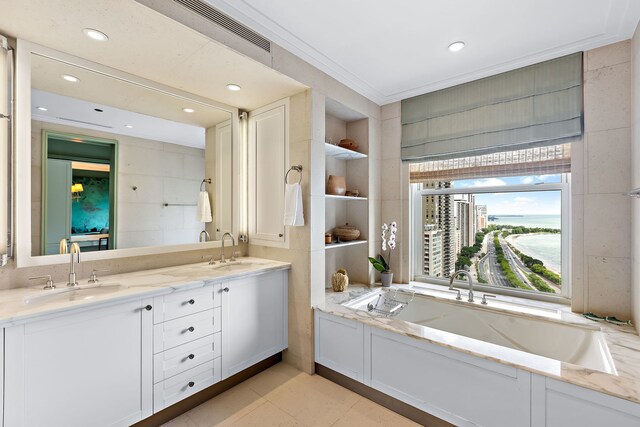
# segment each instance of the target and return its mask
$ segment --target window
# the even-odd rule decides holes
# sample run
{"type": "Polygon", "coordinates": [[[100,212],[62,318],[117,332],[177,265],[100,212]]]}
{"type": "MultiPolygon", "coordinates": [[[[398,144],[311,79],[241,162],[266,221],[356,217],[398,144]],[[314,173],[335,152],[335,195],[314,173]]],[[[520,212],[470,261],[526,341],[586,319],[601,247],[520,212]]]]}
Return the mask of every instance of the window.
{"type": "MultiPolygon", "coordinates": [[[[460,178],[438,180],[421,178],[419,183],[412,176],[413,211],[412,240],[413,238],[413,280],[448,284],[448,279],[456,270],[469,269],[476,285],[490,292],[525,296],[530,298],[569,297],[568,281],[568,237],[569,173],[472,178],[464,174],[457,174],[460,178]]],[[[420,166],[412,165],[412,173],[421,170],[420,166]]]]}

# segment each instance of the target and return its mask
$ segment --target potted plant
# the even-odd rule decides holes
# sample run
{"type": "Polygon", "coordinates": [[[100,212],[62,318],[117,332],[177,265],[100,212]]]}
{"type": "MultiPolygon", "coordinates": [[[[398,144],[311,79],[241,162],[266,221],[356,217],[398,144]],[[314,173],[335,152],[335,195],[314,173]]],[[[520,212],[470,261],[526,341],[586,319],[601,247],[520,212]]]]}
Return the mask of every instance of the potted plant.
{"type": "Polygon", "coordinates": [[[381,273],[381,281],[383,287],[389,287],[393,280],[393,273],[390,267],[391,253],[396,247],[396,241],[397,225],[395,221],[388,226],[386,223],[382,225],[382,242],[381,247],[383,252],[387,251],[387,256],[386,260],[380,253],[377,259],[372,257],[368,258],[373,267],[381,273]],[[388,239],[386,238],[388,233],[388,239]]]}

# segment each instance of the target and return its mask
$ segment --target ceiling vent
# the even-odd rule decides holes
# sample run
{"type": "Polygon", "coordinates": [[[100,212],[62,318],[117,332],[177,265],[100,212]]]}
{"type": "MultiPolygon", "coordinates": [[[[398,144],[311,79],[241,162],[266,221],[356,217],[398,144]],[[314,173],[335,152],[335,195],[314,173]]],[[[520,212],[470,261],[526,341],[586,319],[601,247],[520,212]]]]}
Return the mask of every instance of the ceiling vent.
{"type": "Polygon", "coordinates": [[[200,0],[173,0],[177,3],[185,7],[212,22],[235,34],[269,53],[271,52],[271,42],[267,39],[235,20],[222,13],[205,2],[200,0]]]}

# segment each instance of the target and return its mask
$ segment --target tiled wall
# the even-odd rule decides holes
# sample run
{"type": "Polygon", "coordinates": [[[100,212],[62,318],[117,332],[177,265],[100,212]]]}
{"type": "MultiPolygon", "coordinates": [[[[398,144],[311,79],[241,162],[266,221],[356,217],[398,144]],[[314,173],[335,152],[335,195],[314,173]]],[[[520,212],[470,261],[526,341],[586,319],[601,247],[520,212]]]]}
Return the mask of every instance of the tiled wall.
{"type": "MultiPolygon", "coordinates": [[[[640,143],[640,25],[631,41],[632,49],[631,55],[632,61],[631,72],[632,80],[631,88],[632,98],[632,112],[631,119],[632,133],[631,156],[632,167],[631,186],[633,189],[640,187],[640,143]]],[[[634,198],[631,199],[632,211],[632,268],[631,266],[632,274],[631,280],[632,286],[632,310],[634,323],[640,333],[640,199],[634,198]]]]}
{"type": "Polygon", "coordinates": [[[574,144],[572,148],[572,260],[571,264],[572,300],[572,310],[576,312],[592,312],[602,315],[613,315],[622,319],[630,319],[631,313],[631,200],[625,193],[631,190],[631,83],[630,40],[584,52],[584,116],[585,132],[583,142],[574,144]]]}

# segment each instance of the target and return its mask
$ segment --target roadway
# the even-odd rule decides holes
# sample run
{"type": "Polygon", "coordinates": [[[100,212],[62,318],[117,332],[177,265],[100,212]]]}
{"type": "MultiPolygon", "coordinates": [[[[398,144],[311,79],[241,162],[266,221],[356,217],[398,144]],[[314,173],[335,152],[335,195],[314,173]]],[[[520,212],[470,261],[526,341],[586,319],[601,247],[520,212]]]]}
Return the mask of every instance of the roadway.
{"type": "Polygon", "coordinates": [[[479,262],[479,268],[489,285],[498,286],[511,287],[511,286],[503,274],[500,266],[497,261],[497,258],[493,241],[493,232],[486,235],[484,239],[488,239],[487,250],[486,255],[479,262]]]}

